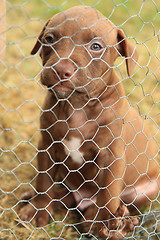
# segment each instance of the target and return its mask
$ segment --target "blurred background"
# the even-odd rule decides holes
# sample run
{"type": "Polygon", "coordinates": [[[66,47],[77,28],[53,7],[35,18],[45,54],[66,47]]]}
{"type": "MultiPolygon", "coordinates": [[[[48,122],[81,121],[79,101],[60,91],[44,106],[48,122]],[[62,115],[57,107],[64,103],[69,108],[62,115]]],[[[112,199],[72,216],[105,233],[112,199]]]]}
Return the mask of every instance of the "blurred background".
{"type": "MultiPolygon", "coordinates": [[[[5,45],[6,49],[2,49],[1,54],[5,55],[0,62],[0,239],[81,239],[85,239],[85,236],[80,234],[76,227],[78,220],[78,216],[72,211],[69,216],[65,221],[66,213],[58,209],[55,213],[55,221],[50,223],[47,227],[40,229],[35,228],[32,224],[24,224],[20,227],[20,220],[17,213],[22,205],[21,196],[23,192],[34,188],[35,184],[34,179],[37,173],[36,165],[37,147],[40,129],[39,128],[39,117],[46,90],[39,81],[42,68],[41,60],[39,56],[31,56],[30,53],[36,41],[38,35],[47,20],[55,14],[66,9],[76,5],[85,5],[92,6],[99,10],[117,26],[124,31],[128,39],[137,49],[139,53],[139,60],[137,65],[131,78],[127,76],[124,59],[120,58],[115,62],[116,70],[124,85],[127,97],[131,105],[138,109],[140,114],[148,123],[152,136],[157,141],[158,147],[160,142],[160,45],[160,0],[154,0],[74,0],[0,0],[0,20],[5,28],[1,28],[0,33],[3,38],[0,42],[4,40],[4,35],[6,35],[5,45]],[[1,7],[4,2],[6,6],[6,14],[2,12],[1,7]]],[[[130,239],[160,239],[160,229],[158,225],[160,217],[160,213],[159,200],[157,199],[147,208],[141,210],[141,224],[131,236],[130,239]]]]}

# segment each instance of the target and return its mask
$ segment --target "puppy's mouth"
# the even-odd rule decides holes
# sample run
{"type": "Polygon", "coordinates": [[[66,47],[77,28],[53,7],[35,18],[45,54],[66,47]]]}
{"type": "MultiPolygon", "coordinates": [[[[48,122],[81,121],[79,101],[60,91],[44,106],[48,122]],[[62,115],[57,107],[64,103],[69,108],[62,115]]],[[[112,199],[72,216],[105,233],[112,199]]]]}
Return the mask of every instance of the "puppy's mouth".
{"type": "Polygon", "coordinates": [[[66,81],[59,82],[53,85],[48,85],[47,88],[49,92],[55,96],[55,95],[59,98],[67,98],[73,95],[74,94],[79,95],[80,93],[80,95],[84,93],[84,91],[83,86],[76,87],[70,80],[66,81]]]}
{"type": "Polygon", "coordinates": [[[59,84],[53,87],[53,86],[51,87],[55,90],[54,91],[58,92],[57,91],[65,92],[63,93],[68,93],[74,90],[74,89],[68,86],[66,86],[62,84],[59,84]]]}
{"type": "Polygon", "coordinates": [[[50,85],[49,84],[48,89],[52,94],[56,95],[55,94],[59,97],[63,97],[61,98],[67,97],[74,91],[75,91],[73,84],[65,82],[63,83],[64,82],[60,83],[62,82],[59,83],[55,85],[50,85]]]}

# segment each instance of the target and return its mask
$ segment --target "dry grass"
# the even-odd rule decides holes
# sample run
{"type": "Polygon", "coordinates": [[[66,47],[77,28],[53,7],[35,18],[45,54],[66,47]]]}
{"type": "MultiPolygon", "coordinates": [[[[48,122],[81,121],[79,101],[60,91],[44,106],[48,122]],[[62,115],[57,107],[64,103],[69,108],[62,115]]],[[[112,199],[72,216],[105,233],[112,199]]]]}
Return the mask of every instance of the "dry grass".
{"type": "MultiPolygon", "coordinates": [[[[44,22],[55,13],[81,3],[77,0],[63,1],[65,0],[40,0],[27,1],[15,0],[16,1],[9,0],[7,3],[7,42],[6,55],[3,62],[0,67],[0,139],[0,178],[1,182],[0,191],[0,231],[0,239],[50,239],[51,237],[65,239],[78,239],[80,234],[69,225],[77,222],[77,215],[73,213],[67,220],[62,221],[64,217],[63,211],[60,208],[55,214],[55,222],[42,229],[36,229],[31,224],[21,228],[16,220],[18,217],[17,213],[20,207],[20,197],[22,193],[34,185],[34,178],[36,174],[36,165],[37,145],[39,134],[39,119],[40,111],[46,90],[39,82],[39,75],[41,68],[41,62],[38,56],[34,57],[30,56],[30,52],[35,42],[35,38],[41,29],[44,22]]],[[[145,1],[139,0],[135,5],[135,0],[104,0],[100,1],[96,0],[83,0],[85,5],[93,5],[113,21],[116,25],[120,25],[134,44],[137,43],[137,48],[139,52],[139,62],[135,70],[135,74],[132,79],[128,78],[125,70],[125,66],[120,59],[115,63],[119,66],[119,75],[121,75],[130,103],[136,107],[139,111],[147,120],[152,133],[158,141],[160,139],[159,132],[160,116],[159,118],[160,106],[159,84],[160,68],[159,29],[160,15],[157,11],[155,4],[151,0],[145,1]]],[[[160,2],[156,1],[158,10],[160,11],[160,2]]]]}

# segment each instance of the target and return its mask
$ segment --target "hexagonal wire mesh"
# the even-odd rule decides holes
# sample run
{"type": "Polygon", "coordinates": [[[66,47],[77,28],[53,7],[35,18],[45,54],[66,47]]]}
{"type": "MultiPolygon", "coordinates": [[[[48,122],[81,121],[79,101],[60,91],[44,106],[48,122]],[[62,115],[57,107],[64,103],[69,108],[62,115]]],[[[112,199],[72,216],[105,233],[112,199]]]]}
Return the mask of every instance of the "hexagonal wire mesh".
{"type": "MultiPolygon", "coordinates": [[[[113,218],[120,201],[127,206],[134,205],[143,194],[148,200],[148,205],[137,209],[136,215],[139,216],[139,224],[124,239],[160,239],[159,216],[159,193],[155,196],[148,194],[148,189],[152,192],[159,175],[152,176],[155,169],[159,169],[158,162],[160,111],[159,92],[160,60],[159,41],[160,1],[142,0],[136,2],[132,0],[40,0],[9,1],[0,0],[0,19],[1,23],[0,32],[1,55],[0,74],[0,175],[0,239],[85,239],[89,237],[93,239],[100,239],[99,233],[102,226],[97,225],[93,232],[94,223],[102,221],[109,229],[108,218],[102,217],[103,213],[112,213],[109,218],[113,218]],[[30,53],[37,39],[39,33],[49,18],[58,12],[62,13],[56,41],[51,33],[39,41],[43,46],[42,58],[45,66],[42,66],[41,60],[38,54],[31,57],[30,53]],[[76,14],[68,19],[62,20],[66,14],[65,10],[76,5],[91,6],[104,14],[106,21],[110,20],[117,26],[106,25],[114,35],[110,37],[107,29],[102,37],[101,29],[105,25],[96,27],[98,23],[103,21],[96,11],[92,9],[97,18],[90,24],[90,13],[83,15],[88,10],[76,10],[76,14]],[[32,221],[35,216],[27,217],[20,209],[29,202],[35,211],[40,207],[42,213],[44,209],[49,213],[50,219],[44,226],[38,227],[32,221]],[[118,48],[118,44],[113,41],[117,28],[121,28],[126,36],[127,42],[131,42],[140,55],[137,63],[134,54],[130,56],[124,53],[126,40],[119,34],[118,42],[123,51],[118,48]],[[133,58],[136,65],[133,73],[127,76],[125,66],[125,58],[133,58]],[[82,225],[87,219],[85,204],[92,203],[90,210],[93,215],[96,208],[97,214],[88,219],[89,229],[82,225]],[[43,86],[39,78],[43,71],[46,75],[52,70],[52,77],[41,79],[47,81],[52,78],[53,82],[45,83],[48,87],[43,86]],[[119,74],[119,81],[109,83],[105,76],[109,76],[110,71],[119,74]],[[51,96],[50,105],[42,109],[43,104],[46,94],[51,96]],[[131,113],[132,118],[127,117],[133,106],[142,118],[142,124],[138,116],[131,113]],[[38,151],[38,143],[41,133],[46,140],[38,151]],[[150,155],[148,147],[153,140],[157,148],[153,155],[153,146],[150,155]],[[146,135],[143,123],[147,123],[151,136],[146,135]],[[112,66],[113,58],[120,51],[121,55],[112,66]],[[40,127],[39,121],[41,115],[49,117],[47,121],[43,119],[40,127]],[[71,83],[56,89],[59,82],[71,83]],[[41,156],[40,167],[37,166],[37,154],[41,156]],[[127,202],[124,195],[135,196],[127,202]],[[122,83],[125,89],[125,96],[118,87],[122,87],[122,83]],[[131,139],[127,141],[123,135],[127,133],[131,139]],[[40,197],[40,204],[36,205],[38,192],[40,197]],[[54,197],[52,192],[54,186],[56,193],[54,197]],[[127,146],[132,146],[134,151],[130,147],[127,154],[127,146]],[[140,181],[140,187],[140,191],[136,186],[140,181]],[[79,31],[72,28],[78,25],[79,31]],[[44,192],[49,200],[45,201],[44,192]],[[65,72],[64,68],[69,68],[69,72],[65,72]],[[118,91],[118,100],[114,95],[118,91]],[[108,115],[114,115],[109,121],[108,115]],[[131,160],[125,160],[126,154],[131,160]],[[58,174],[53,179],[53,172],[58,174]],[[72,89],[68,95],[68,87],[72,89]],[[53,60],[48,64],[48,58],[53,60]],[[139,140],[134,140],[142,134],[139,140]],[[126,189],[131,189],[129,195],[126,189]],[[6,4],[6,16],[5,8],[2,4],[6,4]],[[95,28],[98,35],[94,35],[95,28]],[[130,169],[128,174],[124,173],[130,169]],[[64,199],[69,199],[67,203],[64,199]],[[62,71],[65,77],[61,75],[62,71]],[[42,164],[51,164],[46,166],[42,164]]],[[[123,221],[129,217],[120,215],[118,228],[122,231],[123,221]]],[[[39,223],[45,221],[47,215],[42,215],[42,219],[38,218],[39,223]]],[[[48,29],[54,31],[57,27],[49,25],[48,29]]],[[[109,238],[108,234],[113,232],[112,228],[106,234],[105,239],[109,238]]]]}

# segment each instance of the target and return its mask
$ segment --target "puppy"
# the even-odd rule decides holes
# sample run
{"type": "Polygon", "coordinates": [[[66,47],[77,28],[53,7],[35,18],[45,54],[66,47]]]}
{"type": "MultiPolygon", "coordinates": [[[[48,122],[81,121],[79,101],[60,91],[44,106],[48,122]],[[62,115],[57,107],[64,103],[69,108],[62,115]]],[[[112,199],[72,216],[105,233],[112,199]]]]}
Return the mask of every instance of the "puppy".
{"type": "Polygon", "coordinates": [[[57,196],[54,188],[56,184],[56,175],[61,176],[63,184],[67,189],[62,193],[60,198],[68,207],[73,204],[83,213],[83,219],[90,230],[102,237],[109,239],[121,239],[138,224],[138,218],[129,216],[128,206],[139,208],[150,200],[155,199],[159,190],[159,166],[155,159],[157,152],[156,146],[153,140],[147,132],[145,122],[134,109],[129,104],[125,96],[123,86],[115,72],[113,64],[118,56],[125,57],[127,72],[130,77],[139,56],[135,49],[128,42],[123,32],[115,26],[99,12],[91,7],[77,6],[54,16],[47,22],[38,39],[31,53],[34,55],[41,48],[40,54],[44,68],[41,74],[41,81],[48,89],[40,121],[41,129],[41,138],[39,142],[38,165],[39,172],[36,183],[36,194],[31,203],[21,209],[20,214],[21,219],[29,221],[33,218],[38,226],[45,226],[49,220],[49,215],[53,215],[53,204],[57,196]]]}

